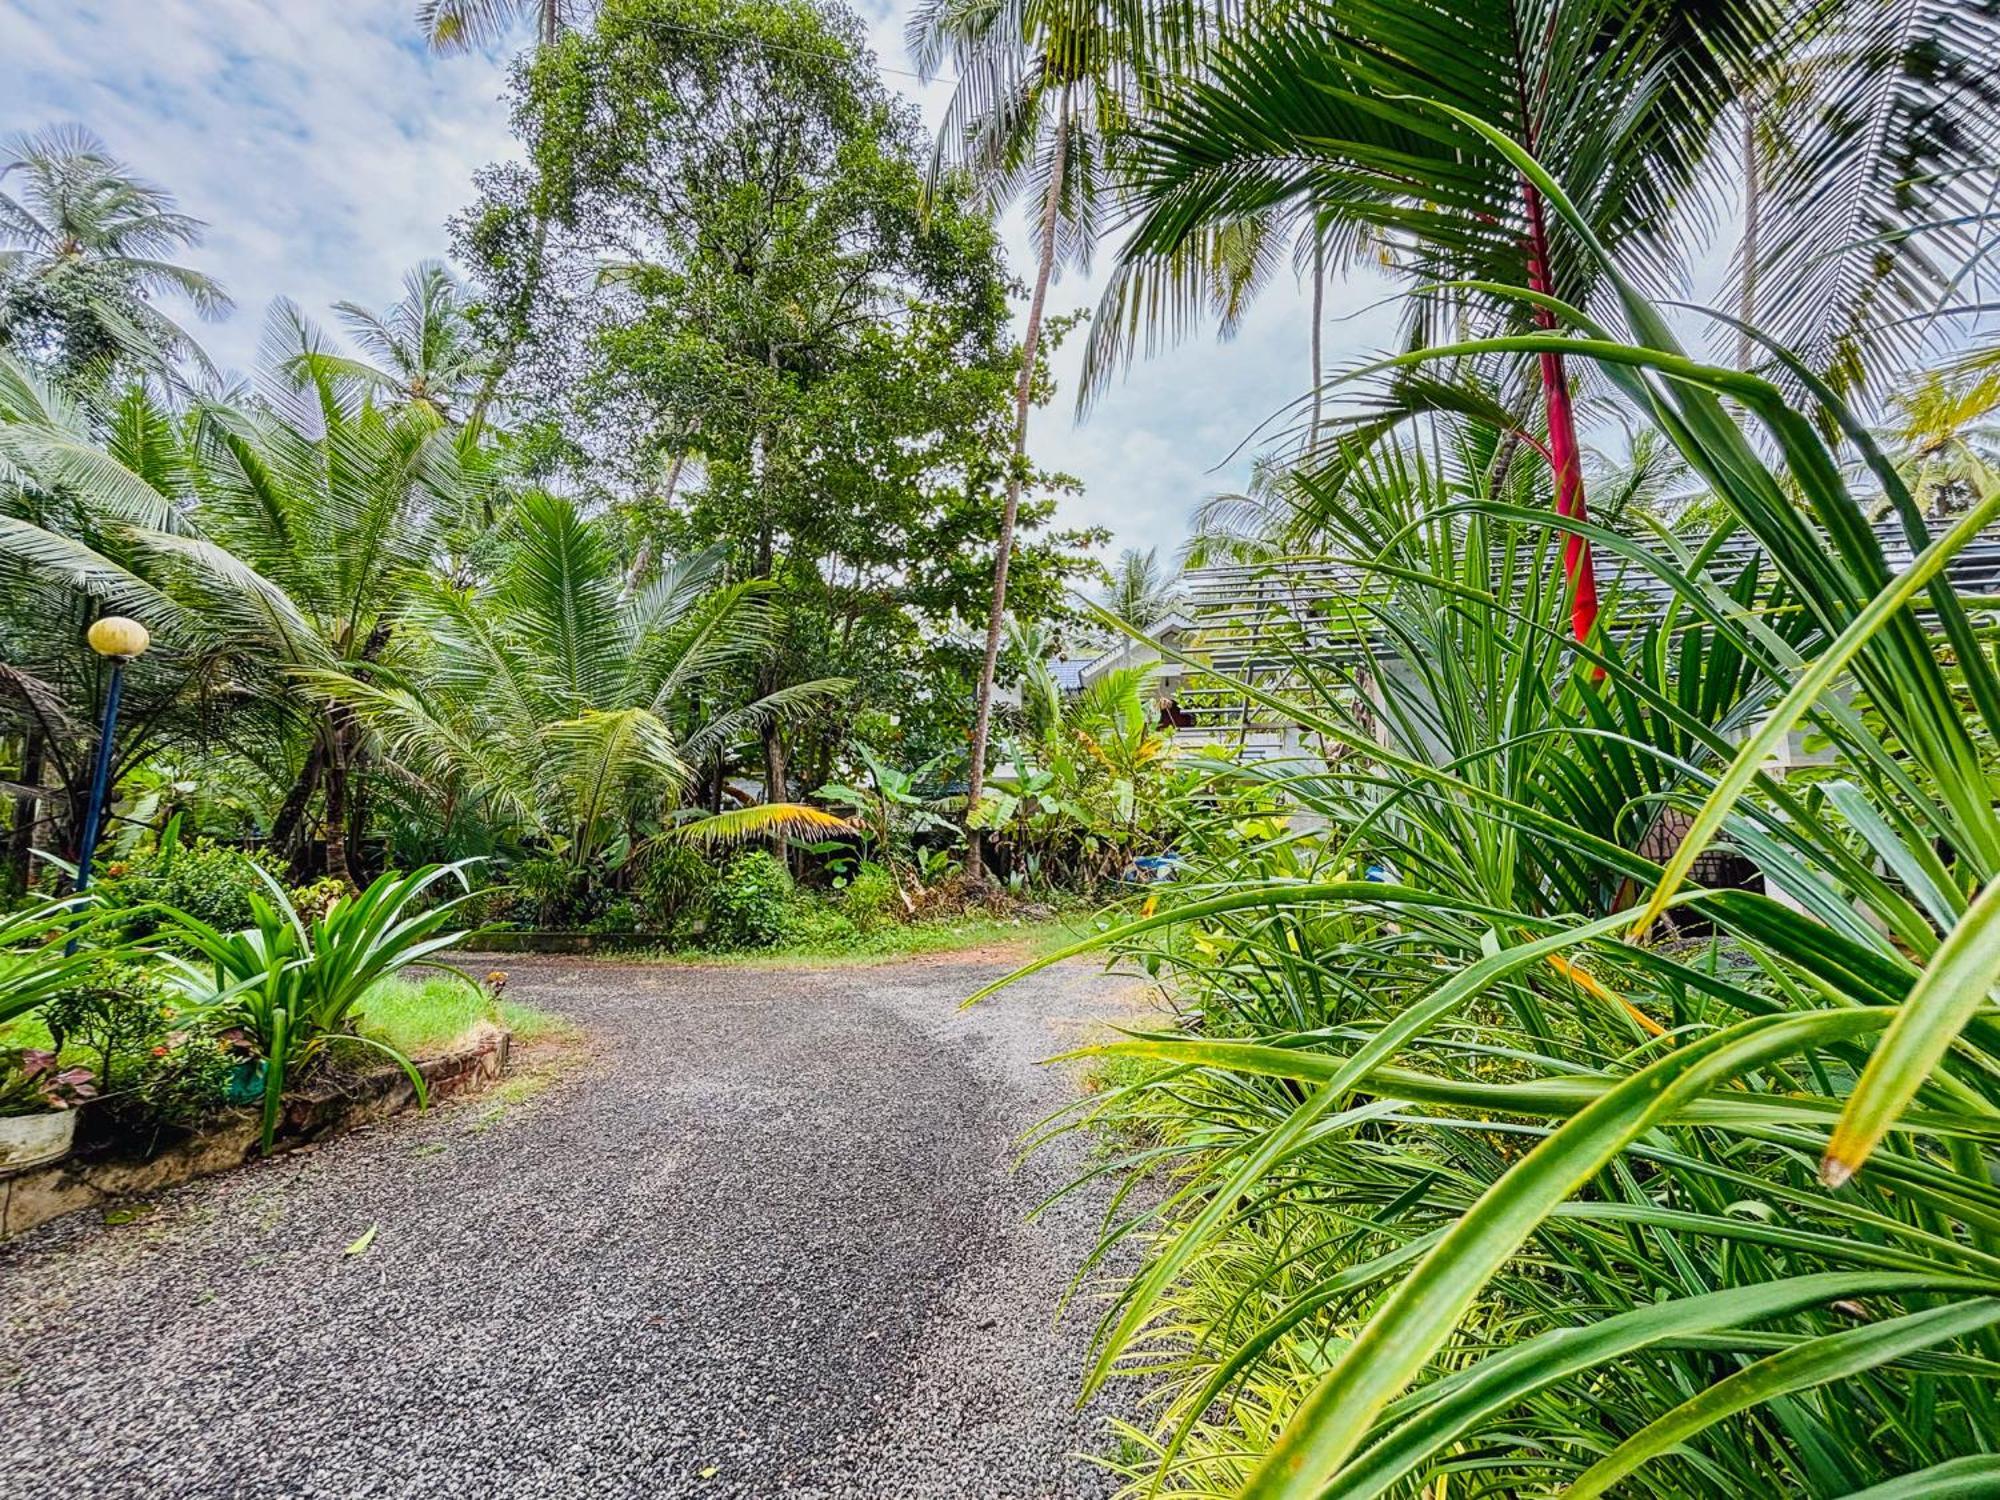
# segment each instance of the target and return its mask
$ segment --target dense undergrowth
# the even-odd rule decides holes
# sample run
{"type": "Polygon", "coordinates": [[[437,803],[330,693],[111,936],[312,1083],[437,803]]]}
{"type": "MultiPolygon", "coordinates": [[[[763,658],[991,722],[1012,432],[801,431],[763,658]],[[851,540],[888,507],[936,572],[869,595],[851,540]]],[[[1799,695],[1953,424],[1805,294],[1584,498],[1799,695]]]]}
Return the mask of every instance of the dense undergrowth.
{"type": "MultiPolygon", "coordinates": [[[[1307,732],[1313,757],[1235,773],[1288,805],[1285,829],[1249,822],[1205,840],[1167,904],[1098,940],[1157,974],[1179,1009],[1173,1028],[1102,1049],[1140,1067],[1087,1106],[1120,1147],[1108,1172],[1152,1187],[1122,1195],[1103,1249],[1138,1247],[1141,1269],[1114,1285],[1087,1388],[1132,1381],[1143,1394],[1115,1463],[1138,1495],[1921,1495],[1982,1492],[2000,1479],[2000,1209],[1992,1146],[2000,1130],[2000,817],[1994,806],[2000,703],[1991,621],[1954,590],[1944,564],[2000,513],[2000,493],[1984,488],[1961,514],[1924,517],[1866,434],[1824,391],[1801,413],[1770,382],[1690,360],[1643,296],[1621,283],[1627,342],[1547,334],[1492,339],[1420,357],[1467,360],[1544,348],[1585,354],[1676,447],[1711,502],[1638,542],[1611,524],[1575,525],[1625,572],[1591,638],[1570,639],[1559,532],[1532,498],[1547,474],[1476,420],[1449,414],[1348,445],[1333,473],[1298,480],[1325,554],[1352,559],[1379,587],[1314,607],[1240,694],[1307,732]],[[1749,890],[1705,888],[1711,850],[1750,866],[1749,890]],[[1886,509],[1917,559],[1893,571],[1869,510],[1886,509]],[[1720,396],[1762,431],[1754,446],[1720,396]]],[[[1564,214],[1559,188],[1520,162],[1564,214]]]]}

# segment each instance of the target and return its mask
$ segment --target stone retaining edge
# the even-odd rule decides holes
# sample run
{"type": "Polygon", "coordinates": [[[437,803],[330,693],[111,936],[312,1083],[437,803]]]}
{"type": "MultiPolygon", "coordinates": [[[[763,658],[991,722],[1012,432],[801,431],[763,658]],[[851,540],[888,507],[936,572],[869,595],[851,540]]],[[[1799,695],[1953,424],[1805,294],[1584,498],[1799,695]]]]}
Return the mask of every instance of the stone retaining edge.
{"type": "MultiPolygon", "coordinates": [[[[246,1164],[260,1156],[261,1120],[249,1111],[237,1111],[205,1130],[147,1160],[69,1158],[0,1178],[0,1241],[61,1216],[128,1197],[154,1193],[246,1164]]],[[[325,1140],[404,1111],[415,1104],[415,1089],[401,1068],[390,1066],[344,1088],[325,1086],[287,1094],[273,1154],[325,1140]]],[[[473,1045],[416,1064],[432,1105],[459,1094],[475,1092],[498,1080],[506,1068],[512,1033],[489,1025],[473,1045]]]]}

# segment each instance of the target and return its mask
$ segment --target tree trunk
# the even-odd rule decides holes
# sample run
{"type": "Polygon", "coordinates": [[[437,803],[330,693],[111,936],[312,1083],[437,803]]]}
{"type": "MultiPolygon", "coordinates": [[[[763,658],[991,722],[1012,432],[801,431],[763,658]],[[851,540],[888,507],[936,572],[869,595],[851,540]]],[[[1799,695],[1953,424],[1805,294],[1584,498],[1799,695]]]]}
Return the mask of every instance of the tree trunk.
{"type": "Polygon", "coordinates": [[[315,734],[300,771],[273,821],[270,837],[270,847],[293,868],[295,874],[304,873],[299,868],[300,854],[299,849],[300,835],[312,799],[318,790],[324,759],[323,737],[315,734]]]}
{"type": "MultiPolygon", "coordinates": [[[[781,730],[774,719],[766,722],[762,731],[763,746],[766,765],[766,803],[777,803],[789,800],[785,768],[785,756],[781,730]]],[[[791,852],[788,836],[781,831],[773,835],[774,856],[789,869],[791,852]]]]}
{"type": "MultiPolygon", "coordinates": [[[[1053,271],[1057,219],[1059,215],[1066,159],[1069,92],[1065,85],[1058,102],[1054,160],[1042,215],[1039,262],[1022,347],[1022,363],[1016,390],[1014,433],[994,569],[994,582],[970,753],[967,819],[978,809],[983,791],[996,668],[1005,615],[1010,558],[1026,465],[1027,430],[1033,380],[1047,290],[1053,271]]],[[[968,826],[966,875],[974,885],[986,882],[982,831],[968,826]]]]}
{"type": "MultiPolygon", "coordinates": [[[[1737,313],[1740,321],[1745,325],[1754,324],[1757,304],[1757,280],[1760,257],[1761,197],[1757,135],[1759,116],[1754,93],[1745,85],[1740,99],[1744,224],[1741,248],[1741,275],[1737,313]]],[[[1755,361],[1756,344],[1746,328],[1737,330],[1736,363],[1739,369],[1748,370],[1755,361]]]]}
{"type": "Polygon", "coordinates": [[[349,772],[342,728],[337,723],[328,726],[328,751],[324,765],[325,802],[323,823],[325,842],[324,874],[328,877],[353,885],[347,851],[347,831],[349,772]]]}
{"type": "MultiPolygon", "coordinates": [[[[10,834],[7,866],[9,888],[24,893],[32,880],[32,868],[36,829],[41,821],[41,798],[34,795],[18,795],[13,800],[13,826],[10,834]]],[[[30,727],[24,736],[22,784],[30,788],[40,788],[44,780],[45,742],[39,728],[30,727]]]]}
{"type": "MultiPolygon", "coordinates": [[[[1574,416],[1563,359],[1559,352],[1540,355],[1540,377],[1547,410],[1550,454],[1555,472],[1557,514],[1563,518],[1585,521],[1588,516],[1574,416]]],[[[1570,592],[1572,628],[1577,641],[1588,640],[1599,610],[1591,548],[1585,538],[1573,532],[1565,535],[1563,550],[1564,576],[1570,592]]],[[[1540,192],[1530,181],[1523,184],[1529,230],[1528,273],[1531,290],[1552,296],[1548,241],[1540,192]]],[[[1538,306],[1533,317],[1538,326],[1551,331],[1559,327],[1553,312],[1538,306]]]]}
{"type": "Polygon", "coordinates": [[[1310,418],[1307,451],[1311,452],[1316,446],[1322,418],[1323,344],[1323,314],[1326,279],[1324,239],[1316,219],[1313,228],[1314,240],[1312,262],[1313,288],[1311,308],[1311,372],[1312,384],[1310,418]]]}
{"type": "MultiPolygon", "coordinates": [[[[370,808],[370,780],[367,773],[368,754],[365,744],[355,749],[348,771],[350,783],[349,809],[346,827],[345,849],[350,870],[364,876],[372,874],[366,843],[366,831],[370,808]]],[[[356,874],[349,875],[356,885],[361,883],[356,874]]]]}

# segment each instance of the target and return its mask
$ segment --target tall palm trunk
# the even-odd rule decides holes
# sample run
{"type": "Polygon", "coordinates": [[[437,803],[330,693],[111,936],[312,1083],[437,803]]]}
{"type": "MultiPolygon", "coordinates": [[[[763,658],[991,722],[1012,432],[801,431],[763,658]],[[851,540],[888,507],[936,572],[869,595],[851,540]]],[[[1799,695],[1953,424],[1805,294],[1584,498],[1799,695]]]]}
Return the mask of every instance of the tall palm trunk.
{"type": "Polygon", "coordinates": [[[349,759],[346,730],[341,723],[332,723],[329,728],[328,752],[324,764],[325,803],[323,820],[325,844],[324,874],[328,877],[353,885],[347,845],[349,808],[349,759]]]}
{"type": "Polygon", "coordinates": [[[38,727],[29,727],[24,742],[21,785],[32,790],[16,795],[13,800],[13,823],[8,850],[7,883],[9,891],[26,892],[32,880],[33,851],[36,843],[36,830],[42,816],[41,798],[38,793],[43,784],[46,741],[38,727]]]}
{"type": "MultiPolygon", "coordinates": [[[[1754,325],[1757,302],[1757,275],[1761,253],[1761,180],[1757,138],[1759,119],[1756,97],[1746,83],[1741,96],[1741,135],[1740,142],[1743,195],[1744,224],[1741,246],[1741,276],[1738,301],[1738,318],[1743,325],[1754,325]]],[[[1747,326],[1738,330],[1736,344],[1737,368],[1747,371],[1754,362],[1755,345],[1747,326]]]]}
{"type": "Polygon", "coordinates": [[[1316,445],[1322,417],[1323,351],[1323,315],[1326,278],[1324,237],[1315,221],[1312,261],[1313,290],[1311,308],[1311,374],[1312,384],[1309,433],[1307,447],[1309,452],[1316,445]]]}
{"type": "MultiPolygon", "coordinates": [[[[510,337],[496,353],[478,392],[467,420],[467,427],[476,432],[483,430],[488,412],[502,382],[511,369],[518,350],[516,341],[510,337]]],[[[537,16],[537,51],[546,49],[556,41],[561,29],[559,0],[542,0],[537,16]]],[[[538,213],[535,217],[535,232],[529,272],[528,296],[531,300],[542,274],[548,230],[547,219],[538,213]]]]}
{"type": "MultiPolygon", "coordinates": [[[[1038,267],[1023,339],[1021,368],[1017,382],[1013,440],[995,562],[994,582],[970,753],[967,811],[968,818],[978,809],[983,791],[995,676],[1006,607],[1008,574],[1022,486],[1027,465],[1027,432],[1033,380],[1046,296],[1054,265],[1056,226],[1060,211],[1066,161],[1070,94],[1066,84],[1058,98],[1054,160],[1040,224],[1041,236],[1038,267]]],[[[983,838],[980,829],[968,827],[967,877],[976,884],[985,881],[983,838]]]]}
{"type": "MultiPolygon", "coordinates": [[[[1563,356],[1549,351],[1539,356],[1540,376],[1547,411],[1550,454],[1555,472],[1557,514],[1563,518],[1586,521],[1588,516],[1574,416],[1563,356]]],[[[1588,639],[1599,611],[1593,559],[1588,540],[1573,532],[1566,534],[1563,549],[1564,576],[1570,593],[1572,629],[1577,641],[1588,639]]],[[[1528,227],[1528,276],[1531,289],[1545,295],[1554,295],[1542,198],[1534,184],[1524,181],[1523,188],[1528,227]]],[[[1534,315],[1537,325],[1550,331],[1559,327],[1552,311],[1538,306],[1534,315]]]]}

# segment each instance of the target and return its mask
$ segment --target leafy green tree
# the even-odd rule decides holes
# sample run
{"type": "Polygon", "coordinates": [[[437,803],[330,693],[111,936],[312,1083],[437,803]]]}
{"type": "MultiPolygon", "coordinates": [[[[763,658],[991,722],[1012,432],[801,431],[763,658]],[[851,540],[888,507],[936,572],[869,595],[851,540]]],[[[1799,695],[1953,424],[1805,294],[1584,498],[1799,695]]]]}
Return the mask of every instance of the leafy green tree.
{"type": "MultiPolygon", "coordinates": [[[[574,434],[584,480],[612,490],[642,532],[634,562],[725,541],[740,573],[777,581],[787,623],[754,693],[872,663],[858,691],[889,704],[908,697],[882,666],[909,662],[955,613],[974,609],[960,554],[993,534],[981,515],[1008,479],[1008,396],[1021,365],[1005,334],[1005,282],[991,223],[949,191],[926,210],[916,121],[882,89],[852,16],[798,0],[614,0],[589,32],[565,36],[520,72],[516,122],[528,148],[529,174],[488,179],[489,195],[462,226],[466,248],[488,286],[512,284],[527,219],[542,214],[550,226],[548,274],[533,302],[534,333],[509,398],[537,420],[574,434]]],[[[1028,565],[1030,601],[1052,608],[1080,537],[1048,538],[1028,565]]],[[[797,750],[773,723],[763,745],[768,797],[784,800],[797,750]]],[[[803,785],[826,779],[830,749],[824,736],[804,748],[803,785]]]]}
{"type": "Polygon", "coordinates": [[[211,370],[196,342],[154,300],[163,295],[183,296],[205,318],[228,312],[231,302],[217,281],[170,258],[200,241],[202,222],[178,211],[171,194],[139,178],[109,154],[102,142],[81,127],[58,125],[8,140],[0,164],[0,345],[46,365],[67,381],[86,385],[104,380],[119,361],[131,357],[161,366],[184,356],[211,370]]]}

